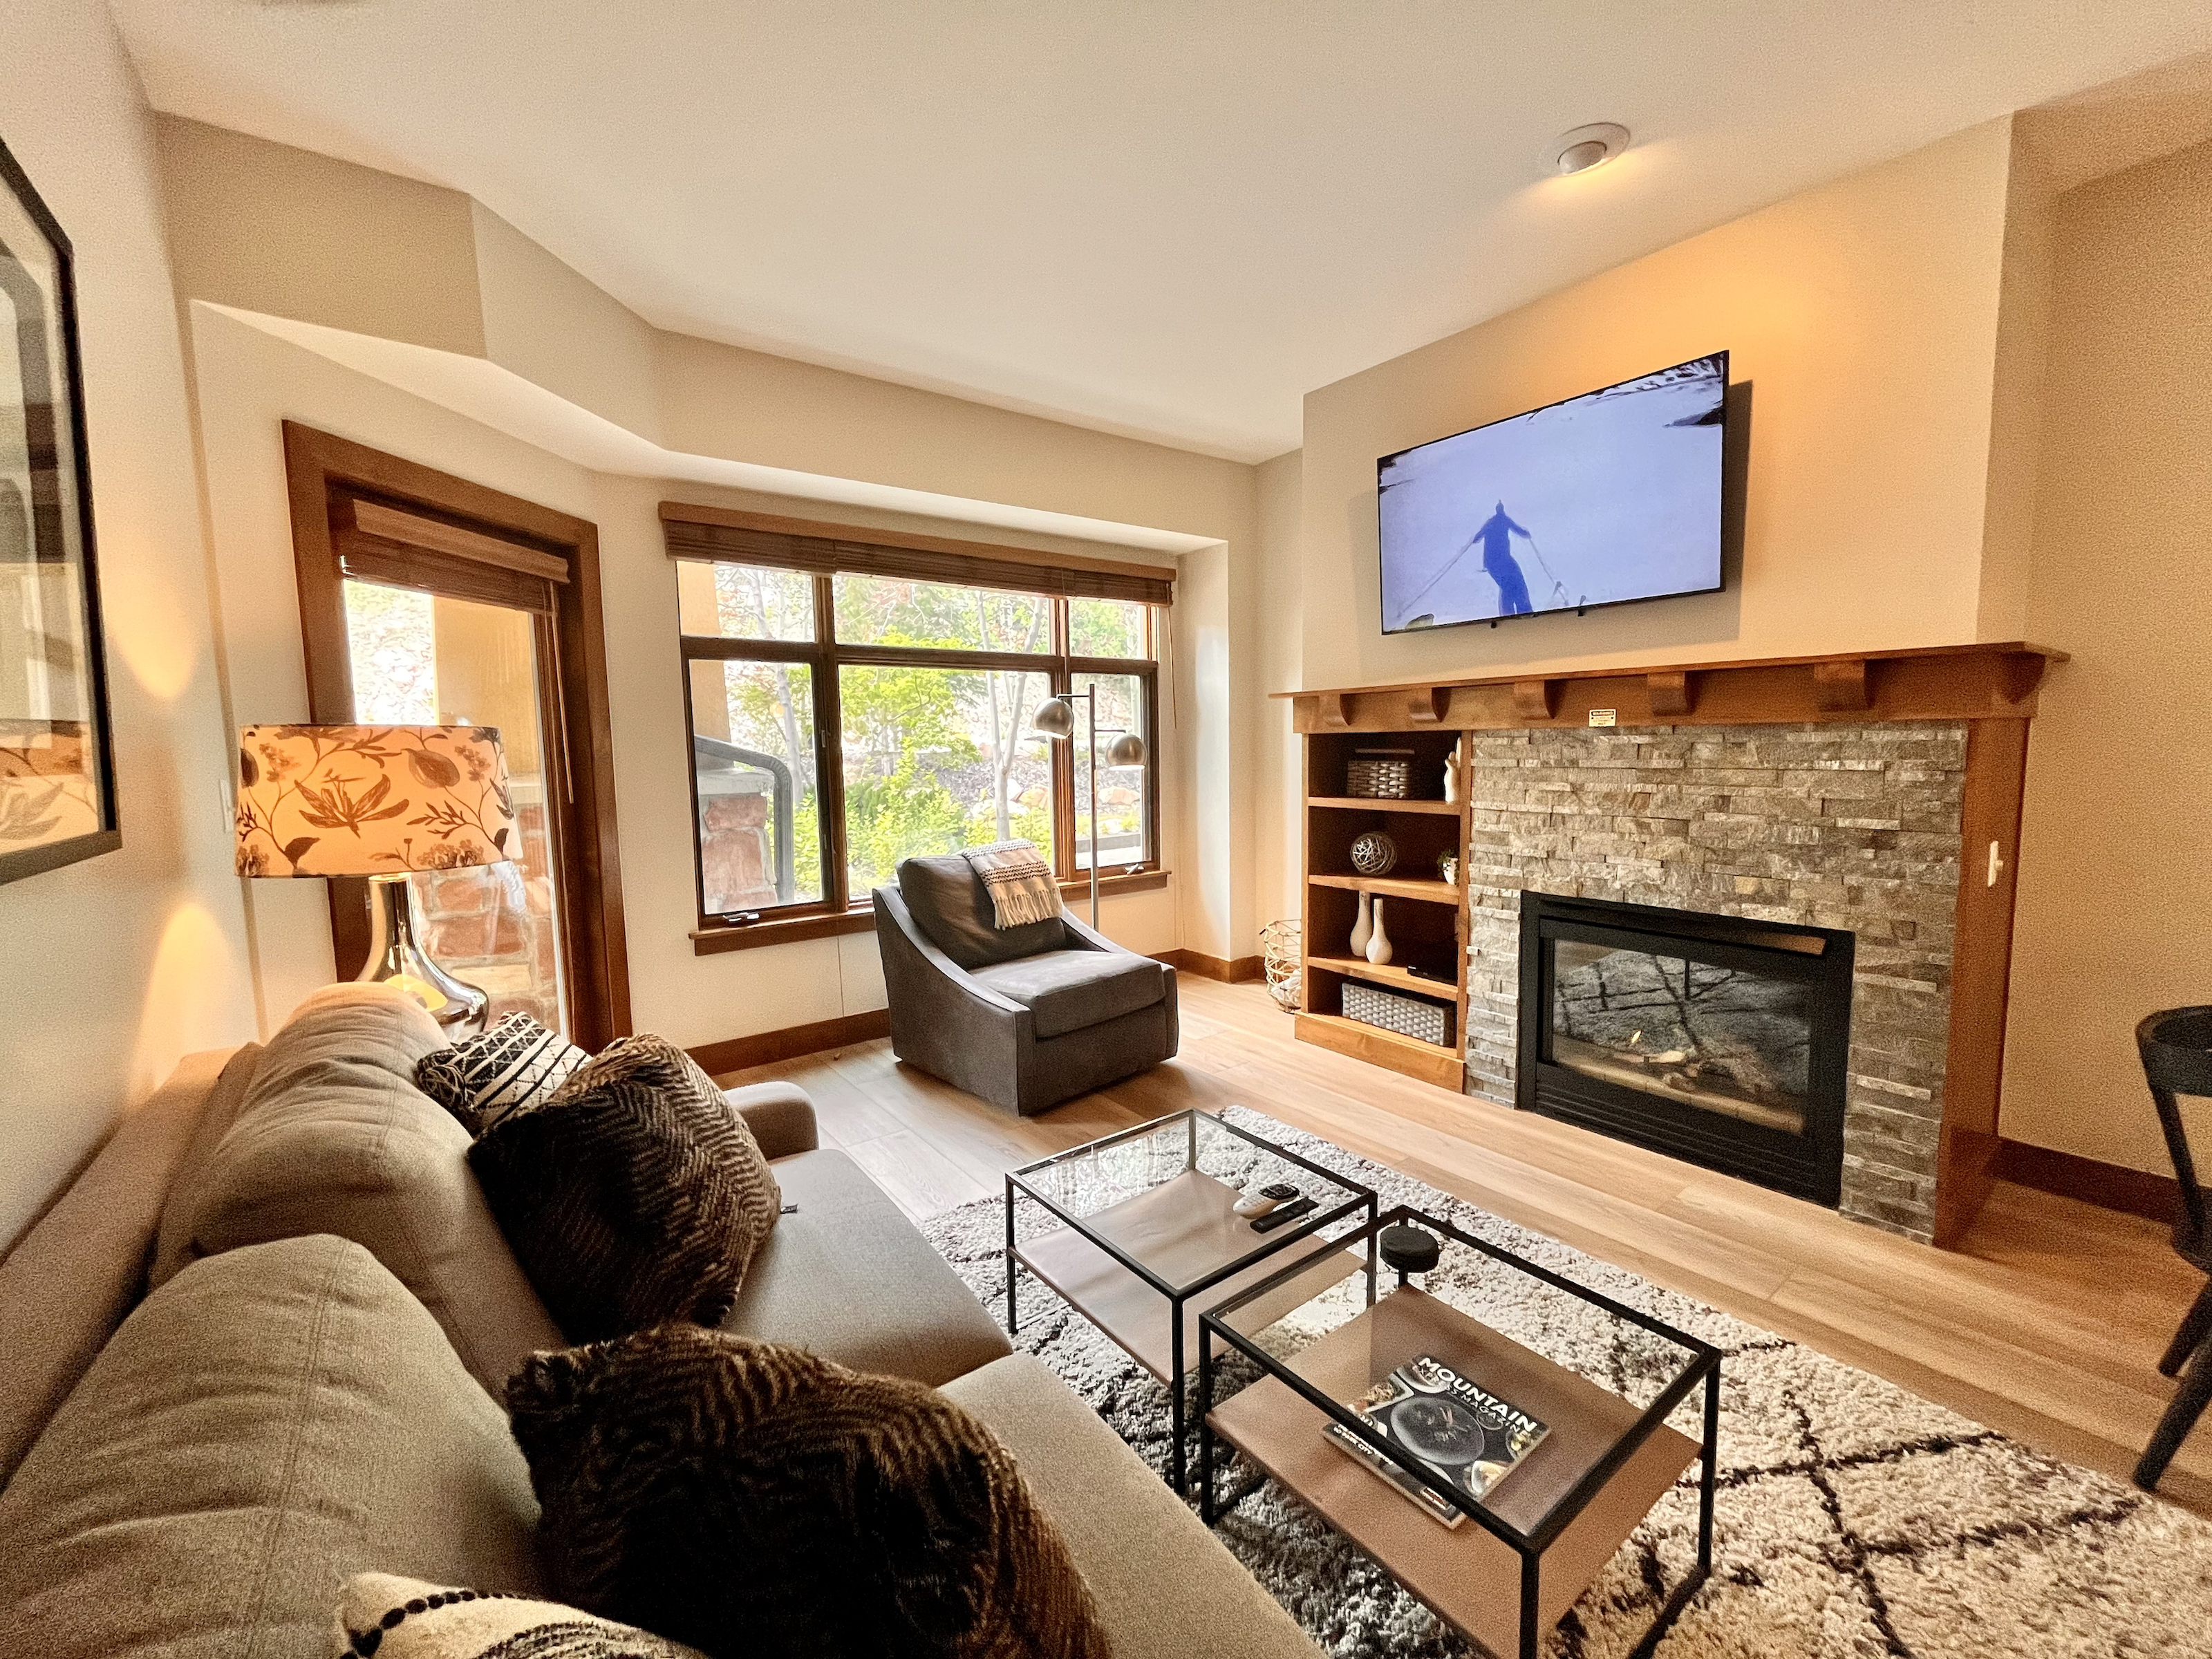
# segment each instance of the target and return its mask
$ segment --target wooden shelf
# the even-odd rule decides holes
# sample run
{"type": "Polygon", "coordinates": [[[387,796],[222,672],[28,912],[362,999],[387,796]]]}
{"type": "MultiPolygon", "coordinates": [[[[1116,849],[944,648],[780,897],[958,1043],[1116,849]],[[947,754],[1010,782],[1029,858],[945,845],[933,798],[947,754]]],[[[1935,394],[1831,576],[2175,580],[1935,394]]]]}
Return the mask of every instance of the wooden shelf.
{"type": "Polygon", "coordinates": [[[1441,1001],[1451,1002],[1457,995],[1457,984],[1419,977],[1402,966],[1371,964],[1362,959],[1347,957],[1310,956],[1305,958],[1306,966],[1389,986],[1441,1001]]]}
{"type": "Polygon", "coordinates": [[[1297,1037],[1459,1093],[1464,1081],[1464,1062],[1460,1052],[1334,1014],[1301,1012],[1297,1017],[1297,1037]]]}
{"type": "Polygon", "coordinates": [[[1442,800],[1338,796],[1310,796],[1306,803],[1311,807],[1352,811],[1396,812],[1455,817],[1462,809],[1458,804],[1442,800]]]}
{"type": "Polygon", "coordinates": [[[1354,1033],[1371,1036],[1394,1046],[1401,1046],[1425,1055],[1440,1054],[1457,1060],[1458,1051],[1455,1046],[1435,1044],[1419,1038],[1352,1019],[1340,1015],[1308,1013],[1299,1016],[1304,1018],[1327,1022],[1334,1025],[1347,1027],[1354,1033]]]}
{"type": "Polygon", "coordinates": [[[2037,690],[2049,663],[2066,661],[2066,653],[2023,641],[1812,656],[1659,664],[1528,675],[1507,674],[1272,694],[1293,700],[1293,730],[1304,734],[1352,739],[1386,734],[1563,727],[1764,724],[1827,721],[2027,719],[2035,713],[2037,690]]]}
{"type": "Polygon", "coordinates": [[[1465,888],[1435,878],[1440,855],[1455,854],[1465,868],[1471,819],[1464,802],[1469,770],[1462,732],[1439,725],[1448,698],[1400,709],[1418,730],[1410,743],[1417,781],[1454,779],[1440,784],[1462,799],[1368,798],[1340,793],[1359,740],[1347,732],[1309,732],[1304,744],[1302,915],[1307,941],[1304,1006],[1295,1024],[1297,1038],[1458,1093],[1466,1083],[1463,1057],[1457,1042],[1438,1046],[1350,1019],[1339,1013],[1342,992],[1357,981],[1443,1005],[1456,1040],[1466,1029],[1468,993],[1465,982],[1468,921],[1465,888]],[[1389,929],[1407,961],[1449,947],[1455,951],[1454,980],[1418,979],[1405,965],[1374,966],[1352,955],[1345,944],[1352,926],[1353,902],[1339,893],[1369,895],[1392,901],[1389,929]],[[1400,854],[1393,873],[1367,877],[1352,872],[1351,849],[1361,833],[1385,826],[1400,854]]]}
{"type": "Polygon", "coordinates": [[[1462,889],[1442,880],[1316,873],[1309,874],[1308,880],[1315,884],[1393,897],[1455,906],[1462,901],[1462,889]]]}

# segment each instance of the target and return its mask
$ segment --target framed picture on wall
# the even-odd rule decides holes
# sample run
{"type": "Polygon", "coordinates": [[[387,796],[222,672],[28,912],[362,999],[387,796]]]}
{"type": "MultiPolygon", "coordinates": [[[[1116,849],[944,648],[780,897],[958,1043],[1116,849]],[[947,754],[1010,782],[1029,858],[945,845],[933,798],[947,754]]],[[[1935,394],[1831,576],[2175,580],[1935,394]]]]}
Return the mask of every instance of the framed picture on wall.
{"type": "Polygon", "coordinates": [[[10,881],[114,849],[120,845],[99,610],[70,245],[10,153],[0,143],[0,882],[10,881]]]}

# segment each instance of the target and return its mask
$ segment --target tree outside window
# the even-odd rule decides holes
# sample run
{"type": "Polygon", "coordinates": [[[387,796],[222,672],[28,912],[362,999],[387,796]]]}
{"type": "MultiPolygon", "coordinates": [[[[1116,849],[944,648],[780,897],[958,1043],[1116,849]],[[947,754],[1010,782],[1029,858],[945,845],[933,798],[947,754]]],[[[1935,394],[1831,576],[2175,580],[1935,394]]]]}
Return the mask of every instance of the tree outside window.
{"type": "MultiPolygon", "coordinates": [[[[843,909],[890,878],[901,860],[1018,837],[1036,842],[1063,878],[1073,878],[1088,849],[1064,846],[1070,825],[1086,841],[1090,805],[1082,754],[1055,747],[1030,729],[1030,714],[1054,690],[1097,684],[1101,728],[1133,729],[1151,739],[1151,618],[1148,606],[841,571],[830,575],[746,564],[678,561],[679,612],[689,670],[703,919],[770,909],[843,909]]],[[[1102,867],[1152,862],[1152,763],[1100,773],[1102,867]]]]}

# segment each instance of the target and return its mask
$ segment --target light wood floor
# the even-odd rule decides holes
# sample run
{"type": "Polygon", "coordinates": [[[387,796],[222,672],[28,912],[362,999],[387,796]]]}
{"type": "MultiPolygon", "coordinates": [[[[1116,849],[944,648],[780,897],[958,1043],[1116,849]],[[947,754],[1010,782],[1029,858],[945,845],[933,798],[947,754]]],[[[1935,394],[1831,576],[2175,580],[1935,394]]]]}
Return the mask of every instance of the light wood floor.
{"type": "MultiPolygon", "coordinates": [[[[786,1077],[810,1091],[825,1143],[846,1150],[916,1219],[1001,1191],[1005,1169],[1188,1106],[1248,1105],[1925,1395],[2060,1456],[2125,1478],[2170,1394],[2154,1364],[2201,1279],[2176,1258],[2157,1224],[2005,1183],[1959,1252],[1939,1252],[1784,1197],[1564,1125],[1466,1098],[1303,1043],[1261,988],[1225,986],[1181,976],[1182,1044],[1178,1060],[1033,1119],[1018,1120],[893,1060],[887,1041],[862,1044],[725,1077],[725,1084],[786,1077]]],[[[2212,1419],[2167,1474],[2163,1495],[2212,1516],[2212,1419]]]]}

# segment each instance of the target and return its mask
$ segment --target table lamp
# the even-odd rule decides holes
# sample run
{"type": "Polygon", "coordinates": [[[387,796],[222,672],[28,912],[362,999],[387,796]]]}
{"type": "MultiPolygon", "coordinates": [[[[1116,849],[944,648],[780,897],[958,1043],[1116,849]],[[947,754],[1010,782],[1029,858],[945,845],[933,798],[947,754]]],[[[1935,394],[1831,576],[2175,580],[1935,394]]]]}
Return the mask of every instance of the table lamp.
{"type": "Polygon", "coordinates": [[[358,980],[394,984],[423,1006],[450,1036],[483,1030],[490,999],[442,969],[421,945],[410,874],[512,862],[518,828],[498,730],[471,726],[269,725],[241,728],[235,817],[237,873],[254,878],[368,878],[372,928],[368,957],[358,980]]]}

